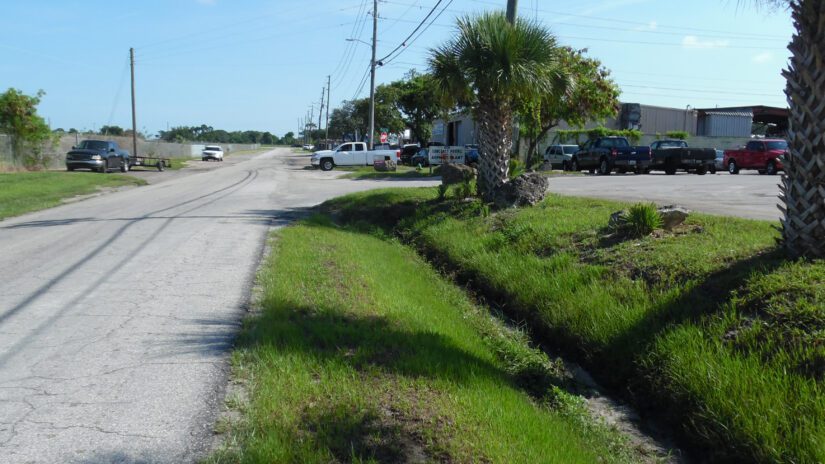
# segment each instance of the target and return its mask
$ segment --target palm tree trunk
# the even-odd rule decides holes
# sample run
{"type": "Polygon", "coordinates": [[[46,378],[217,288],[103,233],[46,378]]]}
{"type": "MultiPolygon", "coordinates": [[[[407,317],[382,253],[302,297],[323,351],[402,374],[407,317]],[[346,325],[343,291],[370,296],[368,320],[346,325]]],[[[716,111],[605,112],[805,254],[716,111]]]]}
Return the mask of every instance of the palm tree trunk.
{"type": "Polygon", "coordinates": [[[825,258],[825,0],[798,0],[790,2],[796,32],[789,48],[792,53],[789,69],[784,72],[787,82],[786,92],[790,105],[789,154],[784,164],[785,172],[781,184],[784,218],[782,222],[784,245],[792,257],[825,258]]]}
{"type": "Polygon", "coordinates": [[[479,128],[479,166],[478,189],[484,202],[492,202],[496,191],[508,181],[510,152],[512,146],[513,126],[513,113],[509,103],[490,100],[480,101],[476,116],[479,128]]]}

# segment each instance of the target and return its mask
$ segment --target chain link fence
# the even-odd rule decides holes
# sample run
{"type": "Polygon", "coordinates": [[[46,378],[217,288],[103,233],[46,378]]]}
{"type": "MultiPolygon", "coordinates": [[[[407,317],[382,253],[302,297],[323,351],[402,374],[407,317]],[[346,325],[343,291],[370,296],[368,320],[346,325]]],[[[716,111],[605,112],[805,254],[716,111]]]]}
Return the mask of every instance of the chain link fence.
{"type": "MultiPolygon", "coordinates": [[[[88,139],[116,141],[124,149],[134,156],[131,137],[113,137],[90,134],[67,134],[61,136],[52,143],[47,143],[43,148],[41,157],[44,169],[63,169],[65,154],[73,148],[79,141],[88,139]]],[[[201,143],[188,144],[172,143],[154,140],[150,141],[138,139],[137,144],[137,155],[142,156],[169,158],[196,158],[200,157],[205,144],[201,143]]],[[[0,134],[0,171],[16,170],[24,167],[24,163],[14,156],[11,139],[8,135],[0,134]]],[[[254,150],[260,148],[260,144],[217,144],[209,143],[209,145],[219,145],[227,153],[248,150],[254,150]]]]}

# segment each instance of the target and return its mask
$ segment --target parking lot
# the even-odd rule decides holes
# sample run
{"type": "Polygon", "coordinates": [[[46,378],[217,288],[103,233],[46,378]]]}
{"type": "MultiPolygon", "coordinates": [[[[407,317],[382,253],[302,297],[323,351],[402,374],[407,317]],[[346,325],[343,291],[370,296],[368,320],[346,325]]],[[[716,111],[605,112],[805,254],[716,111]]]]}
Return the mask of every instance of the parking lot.
{"type": "Polygon", "coordinates": [[[765,220],[777,220],[782,216],[777,207],[781,176],[772,176],[760,175],[755,172],[744,172],[739,175],[731,175],[726,172],[703,176],[683,173],[671,176],[660,173],[653,173],[649,175],[634,175],[636,174],[601,176],[595,175],[573,176],[567,175],[551,177],[550,182],[550,191],[554,193],[634,202],[649,201],[659,204],[677,204],[693,210],[714,214],[765,220]]]}

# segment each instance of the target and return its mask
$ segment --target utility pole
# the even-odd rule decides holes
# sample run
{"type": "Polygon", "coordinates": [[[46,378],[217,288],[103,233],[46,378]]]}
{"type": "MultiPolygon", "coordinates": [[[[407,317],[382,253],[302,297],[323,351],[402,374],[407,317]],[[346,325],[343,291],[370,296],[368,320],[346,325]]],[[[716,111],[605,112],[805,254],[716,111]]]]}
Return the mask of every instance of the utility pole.
{"type": "Polygon", "coordinates": [[[136,116],[135,89],[135,78],[134,69],[135,65],[134,58],[134,48],[130,48],[130,57],[131,79],[131,99],[132,121],[132,143],[133,147],[132,156],[136,157],[138,155],[137,148],[136,116]]]}
{"type": "Polygon", "coordinates": [[[322,87],[321,100],[321,104],[318,117],[318,130],[320,131],[323,113],[325,103],[325,99],[326,89],[322,87]]]}
{"type": "Polygon", "coordinates": [[[378,0],[374,0],[373,19],[372,53],[371,64],[370,106],[369,149],[374,150],[375,116],[375,83],[376,61],[377,35],[378,13],[378,0]]]}
{"type": "Polygon", "coordinates": [[[326,118],[326,130],[325,139],[329,142],[329,110],[330,102],[331,80],[331,75],[328,75],[327,94],[326,118]]]}
{"type": "Polygon", "coordinates": [[[514,24],[516,19],[517,13],[517,6],[518,0],[508,0],[507,5],[507,10],[506,15],[507,19],[510,24],[514,24]]]}
{"type": "Polygon", "coordinates": [[[312,130],[311,128],[313,124],[314,116],[314,102],[311,106],[311,109],[308,120],[309,129],[310,127],[309,139],[308,143],[311,144],[313,143],[312,134],[312,130]]]}

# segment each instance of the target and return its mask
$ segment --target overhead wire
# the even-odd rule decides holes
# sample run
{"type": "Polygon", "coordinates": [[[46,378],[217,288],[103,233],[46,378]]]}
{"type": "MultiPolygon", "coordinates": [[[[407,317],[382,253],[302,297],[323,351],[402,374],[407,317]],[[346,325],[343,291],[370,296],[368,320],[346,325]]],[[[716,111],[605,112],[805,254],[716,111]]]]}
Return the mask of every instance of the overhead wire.
{"type": "MultiPolygon", "coordinates": [[[[388,59],[396,52],[402,48],[406,47],[406,43],[414,36],[427,21],[430,17],[436,10],[443,0],[438,0],[431,10],[427,14],[423,19],[405,39],[395,48],[385,56],[377,61],[383,61],[388,59]]],[[[397,19],[396,23],[400,21],[397,19]]]]}
{"type": "Polygon", "coordinates": [[[406,44],[404,49],[399,52],[394,56],[388,59],[382,60],[384,64],[388,64],[392,62],[402,54],[404,50],[405,50],[414,44],[440,17],[447,10],[454,0],[449,0],[447,4],[442,9],[423,30],[420,31],[420,33],[406,44]]]}

